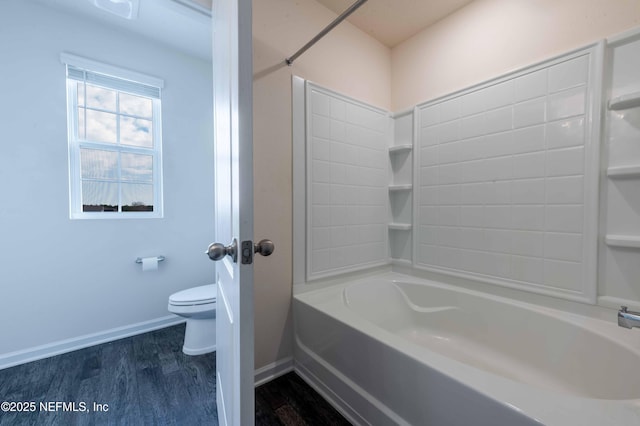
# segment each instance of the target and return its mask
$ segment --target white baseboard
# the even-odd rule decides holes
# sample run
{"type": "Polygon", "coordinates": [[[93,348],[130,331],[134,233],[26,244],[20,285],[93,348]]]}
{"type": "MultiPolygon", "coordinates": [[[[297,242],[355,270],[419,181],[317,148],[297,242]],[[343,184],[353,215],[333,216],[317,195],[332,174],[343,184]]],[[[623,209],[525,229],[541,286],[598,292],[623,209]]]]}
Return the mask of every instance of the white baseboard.
{"type": "MultiPolygon", "coordinates": [[[[91,334],[38,346],[19,351],[12,352],[0,355],[0,370],[73,351],[148,332],[175,325],[185,322],[184,318],[174,315],[170,315],[152,320],[91,334]]],[[[287,373],[293,370],[293,357],[286,357],[255,370],[255,386],[259,386],[287,373]]]]}
{"type": "Polygon", "coordinates": [[[293,370],[293,357],[287,357],[280,360],[274,362],[255,370],[254,377],[256,387],[268,382],[293,370]]]}
{"type": "Polygon", "coordinates": [[[184,322],[184,318],[173,315],[167,316],[148,321],[138,323],[78,337],[59,341],[22,350],[0,355],[0,370],[18,365],[96,345],[140,334],[175,325],[184,322]]]}

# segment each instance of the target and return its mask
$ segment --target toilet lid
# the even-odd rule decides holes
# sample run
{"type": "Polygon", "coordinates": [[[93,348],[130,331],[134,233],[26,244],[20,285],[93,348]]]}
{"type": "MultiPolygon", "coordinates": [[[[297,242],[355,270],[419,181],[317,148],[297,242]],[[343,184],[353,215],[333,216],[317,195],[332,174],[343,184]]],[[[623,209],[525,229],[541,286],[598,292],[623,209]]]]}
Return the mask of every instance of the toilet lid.
{"type": "Polygon", "coordinates": [[[216,302],[217,291],[215,283],[209,285],[201,286],[188,289],[172,294],[169,299],[169,303],[173,305],[196,305],[216,302]]]}

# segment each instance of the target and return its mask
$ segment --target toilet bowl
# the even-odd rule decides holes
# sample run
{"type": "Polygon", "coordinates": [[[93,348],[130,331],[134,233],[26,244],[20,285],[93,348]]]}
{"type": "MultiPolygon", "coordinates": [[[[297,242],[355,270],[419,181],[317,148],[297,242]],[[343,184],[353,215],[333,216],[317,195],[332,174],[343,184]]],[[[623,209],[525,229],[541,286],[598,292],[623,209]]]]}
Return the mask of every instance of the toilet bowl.
{"type": "Polygon", "coordinates": [[[217,290],[214,284],[187,289],[173,294],[169,297],[168,308],[169,312],[186,318],[186,324],[185,337],[183,347],[183,352],[188,355],[199,355],[215,351],[216,347],[216,302],[217,290]]]}

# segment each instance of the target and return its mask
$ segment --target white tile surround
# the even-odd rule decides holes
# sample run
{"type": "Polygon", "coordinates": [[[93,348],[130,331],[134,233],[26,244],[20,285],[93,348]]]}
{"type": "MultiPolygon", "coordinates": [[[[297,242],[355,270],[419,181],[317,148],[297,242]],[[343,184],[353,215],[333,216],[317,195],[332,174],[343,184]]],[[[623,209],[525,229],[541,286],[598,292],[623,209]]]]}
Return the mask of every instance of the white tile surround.
{"type": "Polygon", "coordinates": [[[586,301],[595,300],[595,279],[589,275],[588,259],[595,258],[595,244],[588,244],[595,213],[585,207],[589,193],[598,191],[593,184],[597,170],[588,170],[593,154],[590,150],[591,117],[594,88],[590,86],[594,49],[586,49],[501,78],[492,82],[418,106],[415,189],[414,266],[441,272],[456,273],[491,282],[586,301]]]}
{"type": "Polygon", "coordinates": [[[294,191],[297,220],[294,235],[301,252],[294,266],[295,283],[309,282],[347,272],[392,263],[591,304],[597,302],[598,198],[600,116],[604,43],[583,48],[424,104],[396,116],[298,78],[298,107],[304,105],[293,129],[303,149],[294,154],[294,175],[305,184],[294,191]]]}
{"type": "Polygon", "coordinates": [[[388,263],[387,236],[388,214],[388,147],[390,120],[388,113],[336,94],[311,83],[306,83],[307,117],[307,280],[388,263]]]}

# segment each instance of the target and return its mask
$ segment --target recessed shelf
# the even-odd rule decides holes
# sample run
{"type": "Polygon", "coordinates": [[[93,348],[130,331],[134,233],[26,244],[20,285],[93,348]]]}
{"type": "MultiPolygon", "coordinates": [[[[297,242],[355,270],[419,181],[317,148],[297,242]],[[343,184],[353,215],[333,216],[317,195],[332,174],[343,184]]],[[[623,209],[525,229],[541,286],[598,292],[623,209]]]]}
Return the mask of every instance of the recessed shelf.
{"type": "Polygon", "coordinates": [[[390,223],[387,227],[391,230],[411,230],[412,228],[412,224],[402,223],[390,223]]]}
{"type": "Polygon", "coordinates": [[[605,235],[605,241],[608,246],[619,247],[636,248],[640,248],[640,235],[635,236],[629,235],[605,235]]]}
{"type": "Polygon", "coordinates": [[[405,266],[409,267],[413,265],[412,264],[411,260],[402,258],[394,257],[392,256],[391,258],[392,264],[401,266],[405,266]]]}
{"type": "Polygon", "coordinates": [[[397,191],[408,191],[412,189],[412,185],[410,184],[403,184],[401,185],[389,185],[388,189],[390,192],[397,191]]]}
{"type": "Polygon", "coordinates": [[[617,111],[636,107],[640,107],[640,91],[614,97],[609,102],[609,109],[617,111]]]}
{"type": "Polygon", "coordinates": [[[391,154],[401,152],[411,151],[413,147],[411,144],[405,144],[401,145],[398,145],[390,147],[389,148],[389,153],[391,154]]]}
{"type": "Polygon", "coordinates": [[[609,167],[607,170],[607,176],[611,178],[629,178],[640,177],[640,165],[633,165],[631,166],[621,166],[609,167]]]}

